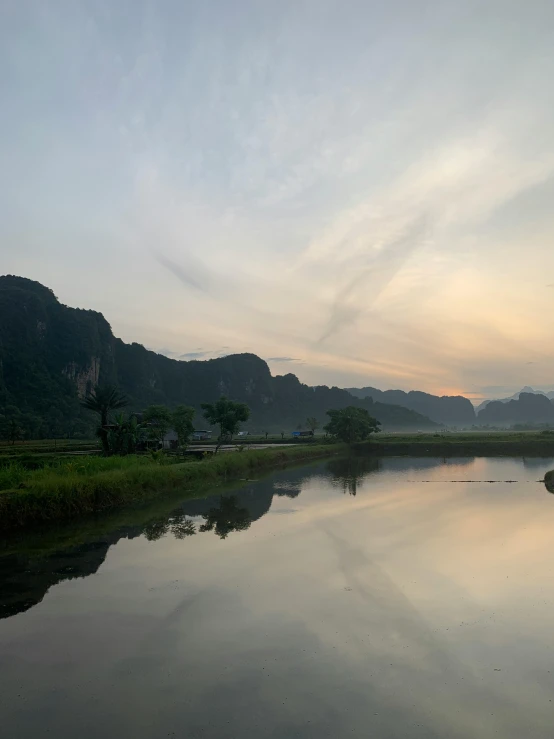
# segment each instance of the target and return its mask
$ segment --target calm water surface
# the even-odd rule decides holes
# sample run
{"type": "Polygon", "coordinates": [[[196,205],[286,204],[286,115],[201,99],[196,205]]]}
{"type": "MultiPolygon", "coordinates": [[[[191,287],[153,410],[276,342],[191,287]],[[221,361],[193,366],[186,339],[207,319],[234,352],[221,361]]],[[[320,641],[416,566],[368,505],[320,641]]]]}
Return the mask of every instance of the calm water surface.
{"type": "Polygon", "coordinates": [[[188,502],[162,514],[140,513],[131,524],[122,517],[84,529],[64,530],[9,546],[0,560],[0,722],[5,739],[128,737],[301,738],[342,737],[551,739],[554,734],[554,498],[539,481],[554,459],[372,459],[334,460],[274,474],[223,496],[188,502]]]}

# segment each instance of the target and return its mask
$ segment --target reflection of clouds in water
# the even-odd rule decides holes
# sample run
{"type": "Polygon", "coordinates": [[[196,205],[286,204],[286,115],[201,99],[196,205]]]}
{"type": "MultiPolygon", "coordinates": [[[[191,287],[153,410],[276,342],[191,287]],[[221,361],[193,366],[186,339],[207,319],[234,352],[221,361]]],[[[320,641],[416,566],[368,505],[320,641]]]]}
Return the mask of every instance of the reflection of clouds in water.
{"type": "MultiPolygon", "coordinates": [[[[219,737],[229,736],[230,725],[234,736],[279,737],[337,737],[352,733],[365,736],[368,729],[380,736],[399,735],[409,727],[411,738],[440,737],[449,724],[429,715],[424,704],[416,704],[409,687],[428,672],[430,666],[420,659],[429,650],[419,650],[418,661],[391,662],[390,654],[378,646],[378,633],[374,631],[370,638],[357,639],[354,631],[359,625],[345,611],[340,620],[336,618],[356,595],[346,595],[338,604],[338,613],[325,613],[325,621],[334,626],[332,635],[318,633],[316,613],[304,611],[305,600],[300,597],[300,611],[295,614],[256,607],[229,588],[216,588],[193,599],[188,596],[172,612],[160,630],[152,634],[139,654],[123,661],[118,671],[118,682],[131,674],[142,674],[143,689],[156,700],[160,733],[171,730],[181,713],[172,695],[160,689],[169,672],[187,695],[187,729],[192,737],[204,733],[219,737]],[[179,659],[179,648],[186,648],[186,666],[179,659]],[[174,634],[181,635],[176,645],[174,634]]],[[[151,708],[147,705],[137,707],[139,720],[146,720],[151,708]]],[[[441,686],[433,684],[433,690],[441,693],[441,686]]],[[[391,622],[391,633],[395,631],[394,617],[391,622]]]]}
{"type": "MultiPolygon", "coordinates": [[[[108,543],[92,563],[92,551],[83,552],[80,574],[99,573],[52,589],[42,608],[31,609],[23,618],[0,621],[0,637],[9,640],[11,654],[33,651],[33,677],[24,659],[13,659],[4,675],[3,716],[9,727],[22,720],[16,695],[33,678],[44,682],[39,697],[75,736],[83,726],[112,722],[106,735],[149,737],[184,733],[191,736],[319,739],[342,736],[477,739],[542,739],[550,735],[552,682],[548,673],[552,654],[550,581],[554,548],[554,505],[541,484],[507,486],[407,483],[406,460],[349,458],[297,470],[281,470],[236,492],[234,505],[222,504],[221,496],[184,502],[180,511],[150,522],[153,545],[142,536],[119,542],[114,535],[108,567],[100,568],[108,543]],[[207,535],[186,536],[192,516],[196,527],[208,517],[215,528],[248,523],[239,514],[247,508],[253,526],[223,540],[207,535]],[[364,481],[357,496],[346,501],[334,486],[337,480],[354,477],[364,481]],[[54,669],[44,653],[59,661],[60,645],[74,656],[71,673],[54,669]],[[91,678],[92,662],[96,703],[84,699],[81,686],[91,678]],[[293,508],[276,493],[301,490],[293,508]],[[176,541],[174,534],[182,528],[187,541],[176,541]],[[382,470],[398,461],[403,469],[382,470]],[[288,517],[265,515],[282,510],[288,517]]],[[[461,460],[468,477],[517,476],[521,460],[461,460]]],[[[451,479],[454,467],[426,459],[420,478],[451,479]]],[[[75,557],[53,563],[59,570],[79,564],[75,557]]],[[[36,702],[26,714],[30,723],[39,715],[36,702]]]]}
{"type": "Polygon", "coordinates": [[[440,457],[418,458],[386,457],[381,460],[382,469],[385,473],[393,471],[398,472],[419,470],[423,470],[446,467],[467,467],[472,465],[474,461],[474,457],[440,457]]]}

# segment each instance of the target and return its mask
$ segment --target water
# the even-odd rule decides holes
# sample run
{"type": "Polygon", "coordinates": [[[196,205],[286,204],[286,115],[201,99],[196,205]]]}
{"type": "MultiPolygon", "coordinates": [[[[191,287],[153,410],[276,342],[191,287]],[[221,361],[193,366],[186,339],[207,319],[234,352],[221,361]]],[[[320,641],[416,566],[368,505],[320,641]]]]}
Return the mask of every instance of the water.
{"type": "Polygon", "coordinates": [[[551,738],[554,715],[554,498],[539,481],[554,459],[365,459],[316,463],[300,469],[280,471],[222,497],[171,505],[173,511],[143,510],[34,537],[8,549],[0,564],[0,709],[2,736],[10,739],[126,737],[153,739],[164,737],[318,738],[325,737],[528,739],[551,738]]]}

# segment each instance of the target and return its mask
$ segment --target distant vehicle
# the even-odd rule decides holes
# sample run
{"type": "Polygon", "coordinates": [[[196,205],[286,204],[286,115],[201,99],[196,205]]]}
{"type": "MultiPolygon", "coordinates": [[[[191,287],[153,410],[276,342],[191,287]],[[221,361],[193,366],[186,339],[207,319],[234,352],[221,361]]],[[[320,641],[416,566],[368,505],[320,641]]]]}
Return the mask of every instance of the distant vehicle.
{"type": "Polygon", "coordinates": [[[314,432],[312,431],[292,431],[292,436],[296,438],[301,437],[310,437],[314,436],[314,432]]]}
{"type": "Polygon", "coordinates": [[[239,437],[245,437],[249,435],[249,432],[247,431],[241,431],[236,435],[239,437]]]}

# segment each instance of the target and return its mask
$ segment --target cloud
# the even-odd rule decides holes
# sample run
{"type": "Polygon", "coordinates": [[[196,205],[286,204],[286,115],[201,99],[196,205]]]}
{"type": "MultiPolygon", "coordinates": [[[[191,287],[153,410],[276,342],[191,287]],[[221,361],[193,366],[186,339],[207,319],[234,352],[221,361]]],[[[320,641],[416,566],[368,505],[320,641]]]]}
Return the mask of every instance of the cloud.
{"type": "Polygon", "coordinates": [[[283,363],[288,362],[302,362],[302,360],[298,358],[289,357],[285,356],[278,356],[276,357],[268,357],[267,360],[269,362],[283,363]]]}
{"type": "Polygon", "coordinates": [[[551,51],[549,3],[536,3],[533,12],[513,1],[503,14],[434,0],[432,13],[418,13],[414,4],[361,3],[357,13],[344,16],[335,2],[314,17],[310,4],[298,3],[281,13],[265,3],[263,13],[239,13],[222,3],[216,24],[212,11],[202,9],[185,23],[177,3],[139,4],[124,24],[79,2],[69,15],[53,2],[39,16],[18,2],[0,32],[11,72],[3,96],[13,115],[5,120],[0,146],[5,176],[0,187],[0,241],[5,271],[28,276],[51,286],[65,303],[102,310],[122,339],[167,347],[167,355],[200,359],[246,348],[277,363],[297,362],[302,381],[436,389],[522,384],[522,356],[537,356],[531,382],[544,385],[553,371],[551,292],[536,289],[554,269],[552,198],[554,194],[554,114],[549,99],[554,62],[551,51]],[[40,137],[30,122],[41,120],[40,137]]]}
{"type": "MultiPolygon", "coordinates": [[[[427,220],[423,217],[410,224],[398,235],[388,243],[381,243],[378,249],[369,245],[367,249],[366,266],[358,266],[355,275],[339,290],[331,309],[331,314],[326,323],[318,341],[320,343],[331,337],[336,332],[355,322],[364,311],[369,311],[415,250],[422,245],[427,229],[427,220]]],[[[368,242],[372,238],[368,234],[368,242]]]]}
{"type": "Polygon", "coordinates": [[[207,292],[207,281],[202,279],[198,273],[198,269],[191,266],[185,267],[179,265],[159,252],[156,252],[154,256],[157,261],[169,271],[186,287],[195,289],[203,292],[207,292]]]}

